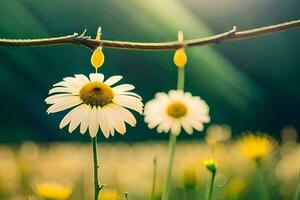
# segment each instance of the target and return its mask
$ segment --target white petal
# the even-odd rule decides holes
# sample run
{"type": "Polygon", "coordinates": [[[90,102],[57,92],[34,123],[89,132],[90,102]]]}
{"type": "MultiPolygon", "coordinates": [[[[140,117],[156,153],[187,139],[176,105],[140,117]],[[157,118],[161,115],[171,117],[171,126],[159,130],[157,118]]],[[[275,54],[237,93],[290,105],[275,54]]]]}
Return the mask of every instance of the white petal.
{"type": "Polygon", "coordinates": [[[113,102],[114,102],[119,105],[132,109],[140,113],[141,115],[143,110],[143,105],[141,101],[139,100],[141,99],[136,98],[136,97],[120,95],[116,95],[114,99],[113,98],[113,102]]]}
{"type": "Polygon", "coordinates": [[[108,138],[109,136],[110,131],[109,126],[109,122],[108,117],[105,111],[105,110],[100,107],[97,109],[99,109],[97,115],[98,113],[98,122],[100,126],[102,132],[105,137],[108,138]]]}
{"type": "Polygon", "coordinates": [[[97,108],[93,107],[88,118],[89,120],[89,132],[91,137],[95,137],[97,134],[99,128],[97,112],[97,108]]]}
{"type": "Polygon", "coordinates": [[[63,79],[65,82],[65,84],[60,84],[66,87],[68,87],[79,91],[81,88],[85,83],[86,82],[82,82],[81,79],[79,79],[75,77],[67,77],[63,79]]]}
{"type": "Polygon", "coordinates": [[[193,133],[193,129],[191,125],[188,123],[186,119],[182,119],[181,122],[182,126],[186,132],[187,133],[191,135],[193,133]]]}
{"type": "MultiPolygon", "coordinates": [[[[65,96],[63,96],[57,97],[48,99],[46,103],[49,104],[65,104],[67,102],[74,101],[72,100],[76,101],[78,100],[82,102],[82,101],[78,95],[68,94],[63,94],[61,94],[65,96]]],[[[55,96],[54,94],[53,96],[55,96]]]]}
{"type": "MultiPolygon", "coordinates": [[[[65,115],[61,122],[60,123],[59,128],[62,129],[64,127],[74,118],[75,114],[78,114],[78,111],[81,110],[81,112],[83,107],[84,105],[85,104],[81,105],[73,109],[65,115]]],[[[80,113],[83,114],[82,112],[80,113]]]]}
{"type": "Polygon", "coordinates": [[[77,91],[74,89],[63,87],[54,87],[56,88],[52,88],[49,92],[49,94],[56,93],[68,93],[77,94],[77,91]]]}
{"type": "Polygon", "coordinates": [[[166,134],[167,133],[170,131],[173,121],[172,119],[168,119],[167,121],[166,119],[166,123],[163,130],[166,134]]]}
{"type": "Polygon", "coordinates": [[[148,127],[151,129],[155,127],[161,123],[164,119],[165,118],[161,115],[147,115],[145,118],[145,122],[149,123],[148,124],[148,127]]]}
{"type": "Polygon", "coordinates": [[[114,131],[116,126],[116,122],[115,118],[111,115],[111,113],[109,109],[107,109],[107,106],[103,106],[105,107],[102,107],[102,109],[106,118],[108,123],[107,124],[111,135],[114,136],[114,132],[116,131],[114,131]]]}
{"type": "Polygon", "coordinates": [[[82,116],[80,128],[80,133],[83,134],[86,132],[89,124],[88,125],[89,116],[91,112],[91,108],[88,105],[84,104],[85,105],[84,110],[86,111],[82,112],[85,114],[82,116]]]}
{"type": "Polygon", "coordinates": [[[169,98],[167,94],[162,92],[158,92],[160,93],[156,93],[155,96],[156,99],[153,100],[156,100],[158,99],[163,100],[168,100],[169,98]]]}
{"type": "Polygon", "coordinates": [[[114,136],[115,130],[116,129],[112,128],[110,129],[110,133],[113,137],[114,136]]]}
{"type": "Polygon", "coordinates": [[[75,90],[79,90],[81,87],[81,85],[74,84],[69,82],[63,81],[60,82],[55,84],[52,86],[59,87],[65,87],[75,91],[75,90]]]}
{"type": "Polygon", "coordinates": [[[210,117],[207,115],[203,115],[197,114],[199,115],[193,115],[195,119],[196,120],[201,121],[203,123],[209,123],[210,121],[210,117]]]}
{"type": "Polygon", "coordinates": [[[76,108],[78,108],[74,113],[71,121],[69,127],[68,131],[71,133],[77,128],[81,121],[84,115],[84,108],[85,106],[83,105],[81,105],[76,108]]]}
{"type": "Polygon", "coordinates": [[[46,98],[45,101],[47,104],[55,104],[53,102],[56,100],[61,98],[62,97],[74,96],[74,94],[54,94],[56,95],[52,95],[46,98]]]}
{"type": "Polygon", "coordinates": [[[132,126],[135,126],[136,124],[136,120],[132,113],[125,108],[121,106],[114,104],[112,106],[116,111],[122,120],[126,122],[132,126]]]}
{"type": "Polygon", "coordinates": [[[159,101],[161,100],[152,100],[148,102],[147,102],[145,106],[144,114],[147,116],[154,115],[159,115],[163,116],[165,113],[166,108],[167,104],[164,102],[159,101]]]}
{"type": "Polygon", "coordinates": [[[181,126],[179,121],[177,119],[175,122],[175,119],[172,123],[171,128],[171,133],[176,135],[180,135],[179,134],[181,130],[181,126]]]}
{"type": "Polygon", "coordinates": [[[55,87],[60,86],[64,86],[65,88],[65,84],[66,82],[65,81],[61,81],[52,85],[55,87]]]}
{"type": "Polygon", "coordinates": [[[124,121],[120,118],[119,114],[116,109],[112,106],[114,104],[103,107],[104,110],[105,108],[108,112],[106,113],[109,113],[110,117],[110,119],[113,119],[114,127],[116,130],[118,132],[123,135],[126,131],[126,127],[124,121]]]}
{"type": "Polygon", "coordinates": [[[172,100],[177,100],[182,99],[182,98],[184,94],[185,93],[181,90],[172,90],[167,94],[169,94],[169,98],[172,100]]]}
{"type": "Polygon", "coordinates": [[[110,86],[116,83],[123,78],[122,76],[118,75],[114,76],[113,76],[107,79],[104,83],[108,85],[109,86],[110,86]]]}
{"type": "Polygon", "coordinates": [[[121,95],[133,96],[139,98],[141,101],[142,99],[143,98],[139,95],[133,92],[116,92],[116,94],[121,95]]]}
{"type": "Polygon", "coordinates": [[[163,131],[167,133],[167,131],[168,133],[171,127],[171,120],[165,119],[167,120],[162,121],[157,128],[157,132],[160,133],[164,132],[163,131]]]}
{"type": "Polygon", "coordinates": [[[48,114],[62,111],[63,110],[73,107],[82,103],[82,102],[79,97],[75,97],[77,96],[73,97],[68,97],[68,99],[67,99],[63,102],[58,103],[54,104],[47,109],[47,112],[48,114]]]}
{"type": "Polygon", "coordinates": [[[199,121],[189,118],[187,118],[189,124],[195,129],[199,131],[202,131],[204,127],[203,124],[199,121]]]}
{"type": "Polygon", "coordinates": [[[127,84],[123,84],[113,87],[113,90],[117,92],[116,93],[120,92],[124,92],[132,90],[135,88],[133,85],[127,84]]]}
{"type": "Polygon", "coordinates": [[[104,78],[104,75],[100,73],[92,73],[88,76],[90,77],[90,81],[93,82],[103,82],[104,78]]]}
{"type": "Polygon", "coordinates": [[[84,84],[86,84],[90,82],[89,80],[85,75],[81,74],[75,74],[75,77],[79,80],[84,84]]]}

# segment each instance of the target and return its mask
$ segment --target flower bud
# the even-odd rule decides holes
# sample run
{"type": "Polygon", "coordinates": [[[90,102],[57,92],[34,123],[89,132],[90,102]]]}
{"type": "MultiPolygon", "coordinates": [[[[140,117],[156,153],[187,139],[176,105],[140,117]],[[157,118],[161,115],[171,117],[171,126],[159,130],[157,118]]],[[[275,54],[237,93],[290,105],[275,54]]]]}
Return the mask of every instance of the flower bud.
{"type": "Polygon", "coordinates": [[[217,169],[217,165],[216,161],[211,158],[206,159],[204,161],[204,165],[210,172],[215,173],[216,173],[217,169]]]}
{"type": "Polygon", "coordinates": [[[105,58],[101,47],[98,47],[93,53],[91,57],[91,63],[94,68],[97,69],[103,65],[105,58]]]}
{"type": "Polygon", "coordinates": [[[184,48],[179,48],[181,49],[177,49],[175,52],[173,59],[174,64],[178,67],[180,68],[185,66],[187,62],[187,56],[185,52],[184,48]]]}

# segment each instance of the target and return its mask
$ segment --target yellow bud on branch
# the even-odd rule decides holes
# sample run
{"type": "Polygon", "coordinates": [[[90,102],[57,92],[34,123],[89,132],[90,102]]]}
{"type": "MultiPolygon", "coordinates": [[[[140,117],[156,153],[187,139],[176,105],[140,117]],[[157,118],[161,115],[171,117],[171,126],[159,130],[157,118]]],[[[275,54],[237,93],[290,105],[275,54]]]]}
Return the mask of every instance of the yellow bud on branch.
{"type": "Polygon", "coordinates": [[[97,69],[103,65],[105,58],[101,47],[98,47],[93,53],[91,57],[91,63],[93,67],[97,69]]]}
{"type": "Polygon", "coordinates": [[[187,56],[185,52],[184,48],[179,48],[181,49],[177,49],[175,52],[173,60],[175,65],[180,68],[185,66],[187,62],[187,56]]]}

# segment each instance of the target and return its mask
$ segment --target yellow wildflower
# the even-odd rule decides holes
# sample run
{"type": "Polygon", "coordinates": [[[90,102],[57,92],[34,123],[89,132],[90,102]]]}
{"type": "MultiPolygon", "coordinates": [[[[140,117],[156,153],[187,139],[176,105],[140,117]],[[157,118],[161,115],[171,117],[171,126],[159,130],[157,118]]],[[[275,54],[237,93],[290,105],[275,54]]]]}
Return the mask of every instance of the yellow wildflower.
{"type": "Polygon", "coordinates": [[[119,194],[118,194],[117,190],[113,189],[104,189],[100,191],[99,195],[98,200],[120,200],[119,194]]]}
{"type": "Polygon", "coordinates": [[[217,164],[215,160],[211,158],[206,158],[204,161],[204,165],[210,172],[215,173],[217,170],[217,164]]]}
{"type": "Polygon", "coordinates": [[[254,134],[249,133],[240,138],[239,143],[240,148],[243,155],[248,158],[254,160],[258,161],[272,153],[275,147],[274,140],[270,137],[265,134],[258,134],[254,135],[254,134]]]}
{"type": "Polygon", "coordinates": [[[65,185],[59,183],[54,181],[49,181],[51,182],[45,182],[37,183],[35,186],[35,190],[38,196],[42,198],[42,199],[51,200],[68,200],[72,193],[72,187],[65,185]]]}

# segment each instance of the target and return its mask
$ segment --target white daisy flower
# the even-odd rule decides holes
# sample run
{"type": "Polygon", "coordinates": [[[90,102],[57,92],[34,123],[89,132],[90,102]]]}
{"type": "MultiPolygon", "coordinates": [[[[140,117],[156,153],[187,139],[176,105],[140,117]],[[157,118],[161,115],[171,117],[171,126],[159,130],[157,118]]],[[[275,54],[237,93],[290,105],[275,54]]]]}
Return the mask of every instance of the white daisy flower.
{"type": "Polygon", "coordinates": [[[143,110],[142,98],[137,94],[130,91],[134,89],[134,86],[129,84],[123,84],[112,87],[117,82],[122,79],[122,76],[113,76],[104,81],[104,75],[100,73],[90,73],[89,78],[84,75],[79,74],[74,77],[66,77],[60,82],[53,85],[54,87],[49,92],[50,96],[44,100],[48,104],[52,104],[47,111],[48,114],[62,111],[74,107],[71,111],[67,113],[60,123],[59,127],[62,128],[69,124],[69,133],[73,132],[80,124],[80,131],[83,135],[89,128],[90,137],[95,137],[98,131],[99,127],[106,138],[108,138],[110,134],[114,135],[115,130],[121,134],[125,134],[126,130],[125,122],[132,126],[136,126],[136,120],[132,113],[125,108],[128,108],[134,110],[141,114],[143,110]]]}
{"type": "Polygon", "coordinates": [[[209,108],[207,104],[201,98],[196,96],[192,96],[189,92],[184,93],[182,90],[171,90],[168,94],[164,93],[157,93],[154,99],[146,103],[144,113],[145,117],[145,121],[148,125],[149,128],[155,128],[157,125],[157,133],[167,132],[171,131],[172,134],[178,135],[181,131],[181,126],[189,134],[193,134],[193,129],[200,131],[204,129],[203,123],[207,123],[210,121],[209,112],[209,108]]]}

